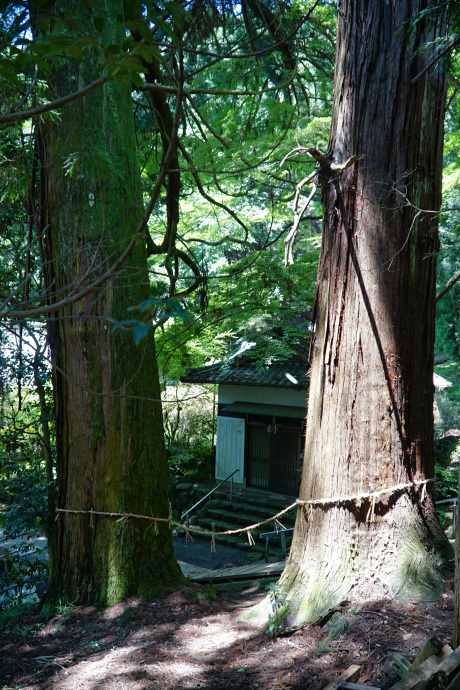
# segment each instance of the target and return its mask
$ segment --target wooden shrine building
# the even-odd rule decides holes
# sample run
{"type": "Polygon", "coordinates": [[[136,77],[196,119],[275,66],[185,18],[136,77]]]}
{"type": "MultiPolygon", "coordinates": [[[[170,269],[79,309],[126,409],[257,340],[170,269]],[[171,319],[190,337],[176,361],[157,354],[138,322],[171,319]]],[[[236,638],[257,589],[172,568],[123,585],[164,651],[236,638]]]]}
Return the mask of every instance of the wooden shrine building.
{"type": "Polygon", "coordinates": [[[262,367],[257,362],[250,350],[251,342],[245,352],[233,354],[221,362],[198,368],[189,369],[181,379],[183,383],[218,384],[218,404],[216,450],[216,479],[225,479],[235,470],[234,480],[246,486],[297,496],[299,487],[302,466],[308,385],[307,378],[308,363],[297,356],[262,367]]]}

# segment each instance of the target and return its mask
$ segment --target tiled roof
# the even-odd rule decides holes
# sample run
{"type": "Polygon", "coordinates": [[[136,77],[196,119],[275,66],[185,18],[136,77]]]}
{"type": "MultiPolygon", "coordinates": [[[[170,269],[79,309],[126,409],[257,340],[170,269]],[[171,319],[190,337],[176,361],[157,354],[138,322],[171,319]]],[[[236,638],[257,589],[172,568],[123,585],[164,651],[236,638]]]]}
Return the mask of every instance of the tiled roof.
{"type": "Polygon", "coordinates": [[[276,387],[296,390],[308,388],[307,373],[309,366],[306,362],[297,357],[293,357],[282,362],[277,361],[266,367],[260,368],[252,359],[237,360],[230,362],[222,362],[198,368],[188,369],[184,375],[180,377],[181,381],[187,383],[213,383],[235,385],[258,386],[276,387]]]}

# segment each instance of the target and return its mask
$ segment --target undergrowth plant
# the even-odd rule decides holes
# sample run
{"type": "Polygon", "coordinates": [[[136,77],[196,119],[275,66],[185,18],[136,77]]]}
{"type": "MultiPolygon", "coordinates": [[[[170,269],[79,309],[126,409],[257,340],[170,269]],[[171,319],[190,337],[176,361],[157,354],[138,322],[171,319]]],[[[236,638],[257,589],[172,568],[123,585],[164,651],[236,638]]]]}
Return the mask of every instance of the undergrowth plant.
{"type": "Polygon", "coordinates": [[[0,484],[0,609],[38,600],[47,588],[48,562],[43,555],[44,549],[37,545],[37,538],[45,536],[48,518],[47,489],[44,467],[38,454],[30,446],[27,453],[16,449],[4,448],[0,458],[1,465],[0,484]]]}
{"type": "Polygon", "coordinates": [[[283,617],[282,612],[285,605],[289,603],[286,599],[287,595],[286,589],[284,583],[275,582],[270,584],[266,588],[269,592],[272,613],[267,614],[269,623],[265,632],[273,637],[279,632],[283,625],[283,617]]]}

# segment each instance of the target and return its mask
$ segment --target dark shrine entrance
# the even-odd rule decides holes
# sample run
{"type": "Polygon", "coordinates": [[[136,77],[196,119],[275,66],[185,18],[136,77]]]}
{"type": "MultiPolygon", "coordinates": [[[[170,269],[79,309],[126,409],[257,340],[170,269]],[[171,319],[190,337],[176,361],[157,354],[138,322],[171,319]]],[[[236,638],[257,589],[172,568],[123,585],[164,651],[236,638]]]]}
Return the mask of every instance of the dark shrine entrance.
{"type": "Polygon", "coordinates": [[[296,496],[298,495],[301,474],[303,453],[303,441],[302,422],[298,420],[289,420],[273,416],[270,421],[257,421],[253,418],[248,420],[247,427],[247,464],[246,471],[247,485],[255,488],[266,489],[278,493],[296,496]]]}

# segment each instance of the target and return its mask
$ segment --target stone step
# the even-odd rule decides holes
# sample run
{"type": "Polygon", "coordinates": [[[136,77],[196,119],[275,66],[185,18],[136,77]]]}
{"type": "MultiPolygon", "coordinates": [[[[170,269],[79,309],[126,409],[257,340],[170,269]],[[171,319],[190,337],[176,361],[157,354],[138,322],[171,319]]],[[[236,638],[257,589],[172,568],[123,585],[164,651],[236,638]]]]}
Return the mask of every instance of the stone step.
{"type": "MultiPolygon", "coordinates": [[[[267,497],[248,498],[246,502],[251,505],[266,507],[274,512],[278,512],[282,510],[290,505],[295,502],[295,497],[291,497],[285,498],[275,496],[268,494],[267,497]]],[[[291,511],[295,512],[294,507],[291,511]]]]}
{"type": "MultiPolygon", "coordinates": [[[[236,515],[243,514],[251,516],[251,520],[249,524],[269,518],[275,515],[280,511],[277,507],[265,505],[258,505],[240,501],[235,501],[231,502],[227,500],[211,499],[197,508],[197,513],[204,516],[209,509],[222,509],[228,512],[236,515]]],[[[281,522],[287,526],[293,526],[295,521],[296,512],[294,509],[281,517],[281,522]]]]}
{"type": "MultiPolygon", "coordinates": [[[[239,528],[233,524],[207,516],[199,518],[199,526],[208,531],[223,532],[229,531],[239,528]]],[[[238,534],[226,535],[216,535],[216,538],[228,537],[237,541],[239,546],[242,544],[249,544],[248,534],[243,532],[238,534]]],[[[262,540],[260,540],[256,529],[252,533],[255,545],[262,544],[262,540]]]]}
{"type": "MultiPolygon", "coordinates": [[[[210,506],[200,517],[211,517],[225,522],[234,525],[234,527],[239,526],[248,526],[263,521],[264,516],[251,514],[247,511],[240,510],[238,511],[229,511],[224,508],[210,506]]],[[[268,528],[271,523],[267,523],[268,528]]],[[[247,509],[247,506],[243,507],[247,509]]]]}
{"type": "MultiPolygon", "coordinates": [[[[200,518],[210,517],[214,519],[223,521],[234,526],[248,526],[263,521],[264,517],[247,513],[249,512],[232,512],[216,507],[210,507],[200,515],[200,518]]],[[[266,532],[275,531],[275,526],[274,521],[271,521],[257,528],[260,531],[266,532]]],[[[287,527],[291,527],[291,525],[284,520],[283,525],[287,527]]]]}
{"type": "MultiPolygon", "coordinates": [[[[215,539],[216,545],[221,544],[234,547],[246,551],[248,560],[260,560],[264,558],[265,554],[265,538],[259,538],[254,532],[255,543],[250,545],[246,535],[224,535],[216,534],[215,539]]],[[[217,520],[210,520],[209,523],[201,525],[193,525],[195,529],[200,530],[197,532],[193,531],[193,538],[206,540],[210,543],[212,538],[208,535],[200,535],[200,531],[212,531],[212,522],[216,530],[223,530],[225,523],[219,525],[217,520]]],[[[279,539],[270,541],[269,552],[270,561],[276,560],[283,561],[283,556],[279,539]]],[[[288,551],[291,541],[291,537],[286,537],[286,544],[288,551]]]]}
{"type": "MultiPolygon", "coordinates": [[[[235,529],[235,525],[224,521],[207,516],[202,518],[200,516],[198,524],[202,529],[209,531],[213,531],[222,532],[235,529]]],[[[216,540],[221,539],[228,539],[237,544],[241,549],[243,544],[247,547],[250,543],[246,532],[234,535],[215,535],[216,540]]],[[[252,549],[260,552],[265,551],[265,538],[260,536],[265,531],[271,531],[261,529],[251,531],[254,542],[252,549]]],[[[281,542],[279,537],[275,537],[270,540],[270,553],[281,553],[281,542]]],[[[292,538],[291,534],[286,535],[286,546],[289,548],[292,538]]]]}
{"type": "MultiPolygon", "coordinates": [[[[251,546],[246,537],[243,541],[240,535],[222,535],[216,534],[215,539],[216,543],[222,543],[226,545],[232,546],[242,550],[251,551],[251,546]]],[[[201,539],[209,541],[211,544],[211,535],[201,535],[199,531],[197,532],[192,532],[193,539],[201,539]]],[[[206,531],[211,531],[211,525],[193,525],[194,529],[206,531]]]]}
{"type": "MultiPolygon", "coordinates": [[[[285,497],[269,493],[258,496],[251,496],[244,492],[233,491],[233,502],[247,504],[262,507],[268,507],[270,510],[275,509],[276,513],[286,507],[295,501],[295,497],[285,497]]],[[[191,485],[181,484],[176,488],[190,486],[189,491],[192,492],[197,501],[209,493],[209,489],[191,485]]],[[[210,495],[210,500],[215,500],[216,498],[220,500],[230,500],[230,488],[224,489],[220,488],[210,495]]]]}

